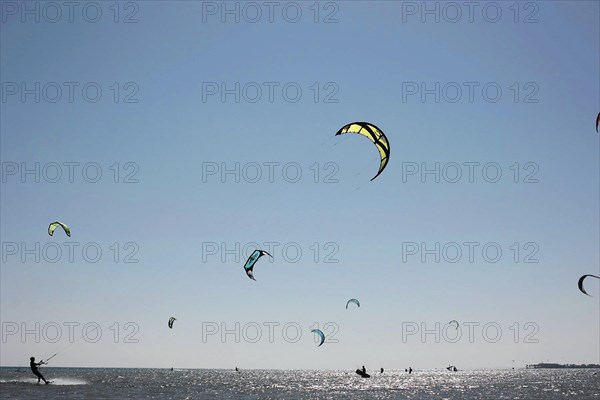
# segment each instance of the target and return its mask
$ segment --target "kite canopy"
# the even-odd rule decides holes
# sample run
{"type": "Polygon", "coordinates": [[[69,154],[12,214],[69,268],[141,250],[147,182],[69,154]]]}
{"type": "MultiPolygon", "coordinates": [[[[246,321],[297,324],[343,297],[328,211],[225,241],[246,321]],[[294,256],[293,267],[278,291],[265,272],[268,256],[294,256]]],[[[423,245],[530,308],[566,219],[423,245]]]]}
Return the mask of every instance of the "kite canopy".
{"type": "Polygon", "coordinates": [[[55,230],[58,226],[61,226],[68,237],[70,237],[71,236],[70,229],[67,225],[61,222],[57,221],[51,223],[50,224],[48,228],[48,234],[52,237],[55,230]]]}
{"type": "Polygon", "coordinates": [[[390,154],[390,147],[386,136],[378,127],[373,124],[366,122],[353,122],[342,127],[335,135],[339,135],[349,133],[356,133],[365,136],[375,144],[380,154],[381,159],[378,173],[370,181],[374,180],[385,168],[388,162],[390,154]]]}
{"type": "Polygon", "coordinates": [[[171,330],[173,328],[173,324],[176,319],[175,317],[170,317],[169,321],[168,322],[168,326],[171,330]]]}
{"type": "Polygon", "coordinates": [[[599,279],[600,279],[600,277],[598,276],[593,275],[589,274],[587,274],[580,277],[578,283],[578,287],[581,292],[589,296],[590,296],[585,290],[583,286],[583,282],[586,277],[593,277],[599,279]]]}
{"type": "Polygon", "coordinates": [[[346,309],[348,309],[349,304],[352,303],[356,304],[360,309],[360,304],[359,300],[353,298],[353,299],[348,300],[347,304],[346,305],[346,309]]]}
{"type": "Polygon", "coordinates": [[[247,276],[253,280],[256,280],[253,275],[253,270],[254,266],[260,257],[261,257],[265,255],[269,255],[272,259],[272,256],[267,252],[263,250],[255,250],[250,256],[247,260],[244,266],[247,276]]]}
{"type": "Polygon", "coordinates": [[[600,119],[600,113],[598,113],[598,115],[596,119],[596,129],[597,133],[599,131],[600,119]]]}
{"type": "Polygon", "coordinates": [[[321,346],[324,342],[325,340],[325,336],[323,332],[320,330],[318,329],[314,329],[310,332],[318,334],[320,337],[320,342],[318,346],[317,347],[321,346]]]}

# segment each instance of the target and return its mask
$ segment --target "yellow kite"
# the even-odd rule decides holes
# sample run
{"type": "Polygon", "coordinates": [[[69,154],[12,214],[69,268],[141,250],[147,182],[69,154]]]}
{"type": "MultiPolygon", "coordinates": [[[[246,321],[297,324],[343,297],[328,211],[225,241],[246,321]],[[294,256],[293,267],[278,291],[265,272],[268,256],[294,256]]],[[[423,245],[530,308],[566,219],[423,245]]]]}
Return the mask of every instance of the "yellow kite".
{"type": "Polygon", "coordinates": [[[365,136],[375,144],[380,154],[381,159],[378,173],[370,181],[374,180],[385,168],[388,162],[390,154],[390,147],[386,136],[378,127],[373,124],[366,122],[353,122],[342,127],[335,135],[339,135],[349,133],[356,133],[365,136]]]}

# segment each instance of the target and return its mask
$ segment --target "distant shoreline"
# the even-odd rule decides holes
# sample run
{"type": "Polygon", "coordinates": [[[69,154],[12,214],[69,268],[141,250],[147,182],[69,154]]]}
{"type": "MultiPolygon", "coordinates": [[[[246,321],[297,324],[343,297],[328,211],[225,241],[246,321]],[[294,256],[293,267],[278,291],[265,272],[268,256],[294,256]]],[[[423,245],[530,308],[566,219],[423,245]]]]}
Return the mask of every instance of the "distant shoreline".
{"type": "Polygon", "coordinates": [[[539,364],[526,365],[526,369],[574,369],[579,368],[577,369],[586,368],[600,368],[600,364],[569,364],[547,363],[537,363],[539,364]]]}

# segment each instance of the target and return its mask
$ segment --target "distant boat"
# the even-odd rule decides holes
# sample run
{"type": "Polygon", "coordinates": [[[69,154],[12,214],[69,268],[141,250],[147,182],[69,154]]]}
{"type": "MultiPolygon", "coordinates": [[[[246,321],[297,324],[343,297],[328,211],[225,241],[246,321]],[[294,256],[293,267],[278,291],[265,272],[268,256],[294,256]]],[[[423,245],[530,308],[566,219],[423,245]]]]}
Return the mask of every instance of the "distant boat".
{"type": "Polygon", "coordinates": [[[364,378],[370,378],[370,375],[368,373],[364,372],[360,369],[358,369],[354,372],[364,378]]]}

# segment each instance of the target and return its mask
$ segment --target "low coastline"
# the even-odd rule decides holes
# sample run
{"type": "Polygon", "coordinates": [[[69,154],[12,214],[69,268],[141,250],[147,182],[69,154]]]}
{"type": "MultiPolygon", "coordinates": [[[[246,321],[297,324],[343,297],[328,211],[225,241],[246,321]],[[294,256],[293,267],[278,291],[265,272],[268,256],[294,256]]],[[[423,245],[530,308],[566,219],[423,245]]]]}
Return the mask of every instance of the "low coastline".
{"type": "Polygon", "coordinates": [[[537,363],[539,364],[526,365],[526,369],[573,369],[580,368],[578,369],[585,368],[600,368],[600,364],[569,364],[547,363],[537,363]]]}

